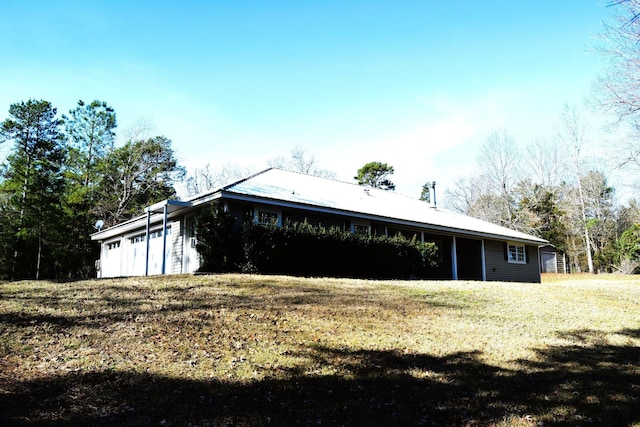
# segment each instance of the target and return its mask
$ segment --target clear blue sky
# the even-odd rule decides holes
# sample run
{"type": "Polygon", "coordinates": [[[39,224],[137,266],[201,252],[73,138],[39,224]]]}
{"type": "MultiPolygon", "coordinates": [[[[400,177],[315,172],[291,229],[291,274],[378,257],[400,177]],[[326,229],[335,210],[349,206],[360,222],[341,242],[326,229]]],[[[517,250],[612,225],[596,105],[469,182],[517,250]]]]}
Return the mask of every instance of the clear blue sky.
{"type": "Polygon", "coordinates": [[[74,107],[77,101],[104,100],[115,108],[121,133],[142,118],[154,122],[154,133],[170,137],[181,162],[188,167],[231,164],[263,167],[270,158],[288,155],[295,146],[305,147],[323,168],[334,170],[340,179],[351,181],[357,169],[371,160],[393,164],[398,192],[417,197],[422,183],[430,179],[445,187],[474,167],[478,147],[492,129],[506,129],[521,143],[551,134],[565,103],[578,104],[588,95],[604,61],[590,50],[611,12],[601,0],[324,1],[47,1],[3,0],[0,19],[0,119],[7,118],[9,105],[29,98],[50,100],[61,114],[74,107]]]}

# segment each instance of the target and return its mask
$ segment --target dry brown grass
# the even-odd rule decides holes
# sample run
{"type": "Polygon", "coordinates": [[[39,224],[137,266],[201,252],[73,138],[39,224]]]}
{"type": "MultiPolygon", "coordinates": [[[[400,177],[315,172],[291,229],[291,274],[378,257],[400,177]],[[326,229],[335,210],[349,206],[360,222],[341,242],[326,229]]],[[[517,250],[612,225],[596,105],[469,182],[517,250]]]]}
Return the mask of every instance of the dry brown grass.
{"type": "Polygon", "coordinates": [[[632,277],[588,276],[545,276],[542,284],[458,282],[385,282],[237,275],[179,276],[85,281],[64,283],[24,282],[0,284],[0,415],[0,422],[31,425],[355,425],[465,425],[526,426],[549,425],[640,425],[640,280],[632,277]]]}

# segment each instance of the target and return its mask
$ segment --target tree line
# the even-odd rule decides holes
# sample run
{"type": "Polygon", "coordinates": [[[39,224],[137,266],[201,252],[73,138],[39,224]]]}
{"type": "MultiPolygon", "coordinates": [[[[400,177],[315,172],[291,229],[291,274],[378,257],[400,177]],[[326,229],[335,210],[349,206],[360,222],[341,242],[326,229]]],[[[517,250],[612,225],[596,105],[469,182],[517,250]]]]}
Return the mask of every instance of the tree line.
{"type": "MultiPolygon", "coordinates": [[[[0,123],[0,144],[11,144],[10,153],[0,167],[0,279],[45,278],[58,279],[92,277],[95,273],[94,261],[98,258],[99,248],[89,240],[99,220],[105,226],[110,226],[140,214],[143,208],[159,200],[176,196],[175,183],[184,181],[188,195],[204,192],[246,174],[238,167],[225,167],[219,170],[206,165],[185,180],[185,169],[177,163],[169,138],[132,133],[121,146],[115,146],[116,113],[104,101],[80,102],[67,114],[59,115],[49,101],[29,100],[10,105],[8,118],[0,123]]],[[[582,117],[576,109],[566,108],[559,136],[548,141],[528,143],[524,153],[506,131],[496,131],[487,138],[478,157],[479,173],[462,178],[446,193],[443,204],[460,212],[544,238],[567,253],[574,271],[611,271],[636,272],[640,265],[640,206],[634,198],[621,205],[616,203],[615,190],[608,181],[606,171],[585,152],[587,131],[582,117]]],[[[613,21],[606,25],[604,42],[599,48],[610,66],[598,81],[592,104],[613,116],[613,124],[624,131],[609,151],[616,165],[636,181],[640,168],[640,50],[640,0],[616,0],[608,3],[614,12],[613,21]]],[[[295,148],[290,159],[280,157],[269,161],[270,165],[326,177],[336,177],[333,172],[319,168],[315,159],[300,148],[295,148]]],[[[374,162],[361,168],[355,178],[358,183],[392,190],[396,187],[388,178],[394,168],[386,163],[374,162]]],[[[428,183],[423,188],[421,199],[429,198],[428,183]]]]}
{"type": "Polygon", "coordinates": [[[640,265],[640,235],[635,231],[640,220],[640,208],[636,200],[631,199],[622,204],[617,203],[615,188],[609,183],[602,161],[585,156],[585,121],[575,108],[565,107],[561,126],[557,136],[548,140],[530,142],[523,151],[507,131],[494,131],[485,139],[477,159],[477,173],[459,179],[445,194],[444,203],[448,208],[513,229],[543,238],[567,255],[571,271],[635,273],[640,265]]]}
{"type": "Polygon", "coordinates": [[[0,143],[11,144],[11,150],[0,170],[0,279],[61,279],[95,277],[95,261],[99,256],[99,246],[90,241],[90,235],[97,230],[96,226],[110,226],[140,214],[142,208],[158,200],[175,196],[174,182],[183,178],[185,171],[178,164],[168,138],[162,136],[144,137],[134,134],[121,146],[115,147],[116,114],[112,107],[101,101],[86,103],[81,100],[67,115],[59,115],[50,102],[43,100],[30,100],[12,104],[9,109],[9,117],[0,124],[0,143]]]}
{"type": "Polygon", "coordinates": [[[523,152],[506,131],[496,131],[487,138],[478,157],[478,173],[460,179],[445,195],[446,204],[457,211],[545,238],[568,255],[573,271],[638,273],[640,265],[640,205],[633,198],[622,204],[616,203],[615,190],[608,181],[603,157],[610,161],[612,169],[622,171],[636,191],[640,186],[640,89],[637,83],[640,79],[640,0],[615,0],[607,3],[613,18],[606,23],[601,45],[595,46],[608,65],[596,83],[588,104],[599,112],[610,116],[609,128],[616,133],[613,141],[608,144],[604,154],[595,157],[587,152],[589,131],[584,115],[574,107],[565,107],[556,136],[543,141],[530,142],[523,152]]]}

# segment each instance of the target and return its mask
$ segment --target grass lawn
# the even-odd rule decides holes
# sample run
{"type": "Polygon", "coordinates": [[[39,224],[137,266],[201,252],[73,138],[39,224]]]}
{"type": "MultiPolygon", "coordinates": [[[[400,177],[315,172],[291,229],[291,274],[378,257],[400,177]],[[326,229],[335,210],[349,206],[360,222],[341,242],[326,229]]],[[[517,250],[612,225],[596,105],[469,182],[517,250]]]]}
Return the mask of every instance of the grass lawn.
{"type": "Polygon", "coordinates": [[[376,426],[406,425],[501,426],[577,425],[640,426],[640,279],[620,276],[545,276],[542,284],[418,281],[369,281],[236,275],[182,276],[82,281],[64,283],[22,282],[0,284],[0,425],[58,426],[65,425],[155,425],[162,426],[287,425],[376,426]]]}

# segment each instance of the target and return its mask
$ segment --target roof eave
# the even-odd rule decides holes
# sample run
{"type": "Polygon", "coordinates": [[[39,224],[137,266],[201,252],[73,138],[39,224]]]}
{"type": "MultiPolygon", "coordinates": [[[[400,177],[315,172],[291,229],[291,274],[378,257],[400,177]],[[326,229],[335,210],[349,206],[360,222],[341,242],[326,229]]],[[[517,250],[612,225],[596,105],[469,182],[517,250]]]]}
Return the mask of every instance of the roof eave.
{"type": "Polygon", "coordinates": [[[462,234],[468,236],[498,240],[503,240],[540,246],[548,244],[545,240],[536,238],[530,239],[514,236],[483,232],[439,225],[424,222],[420,222],[405,220],[377,215],[369,214],[341,209],[322,207],[301,203],[283,201],[279,199],[261,197],[227,191],[223,191],[220,195],[221,198],[250,202],[257,202],[274,206],[294,208],[303,208],[314,212],[343,215],[367,220],[388,222],[399,225],[418,228],[427,228],[430,230],[443,232],[451,234],[462,234]]]}

